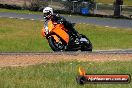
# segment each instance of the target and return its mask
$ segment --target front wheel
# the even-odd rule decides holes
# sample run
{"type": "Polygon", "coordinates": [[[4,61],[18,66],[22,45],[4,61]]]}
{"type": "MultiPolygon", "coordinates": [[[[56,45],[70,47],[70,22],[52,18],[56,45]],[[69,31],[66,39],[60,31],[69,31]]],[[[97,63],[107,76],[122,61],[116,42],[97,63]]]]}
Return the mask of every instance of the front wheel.
{"type": "Polygon", "coordinates": [[[64,45],[62,41],[61,42],[61,38],[59,42],[55,42],[57,41],[53,38],[55,37],[50,36],[48,39],[49,46],[50,46],[53,51],[63,51],[65,46],[64,45]]]}
{"type": "Polygon", "coordinates": [[[81,34],[81,37],[86,39],[88,41],[83,41],[81,47],[81,51],[92,51],[92,44],[90,40],[84,35],[81,34]]]}

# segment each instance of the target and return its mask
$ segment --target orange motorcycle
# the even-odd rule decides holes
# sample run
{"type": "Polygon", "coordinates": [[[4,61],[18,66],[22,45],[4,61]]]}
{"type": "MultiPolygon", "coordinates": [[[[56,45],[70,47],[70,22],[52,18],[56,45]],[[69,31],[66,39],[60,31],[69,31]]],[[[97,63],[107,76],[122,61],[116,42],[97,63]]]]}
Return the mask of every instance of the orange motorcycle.
{"type": "Polygon", "coordinates": [[[80,35],[79,44],[76,44],[75,39],[75,38],[71,32],[65,28],[63,24],[55,24],[51,21],[49,21],[48,24],[48,29],[45,29],[45,27],[43,27],[41,32],[42,36],[46,38],[48,41],[49,45],[53,51],[75,51],[79,50],[84,51],[92,51],[92,44],[88,38],[84,35],[82,34],[78,34],[80,35]]]}

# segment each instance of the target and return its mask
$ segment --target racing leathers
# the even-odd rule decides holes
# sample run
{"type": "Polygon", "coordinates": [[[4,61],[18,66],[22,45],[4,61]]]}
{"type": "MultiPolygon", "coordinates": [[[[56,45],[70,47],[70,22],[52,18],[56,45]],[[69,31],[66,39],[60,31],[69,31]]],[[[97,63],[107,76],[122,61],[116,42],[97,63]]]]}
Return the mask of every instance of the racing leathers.
{"type": "MultiPolygon", "coordinates": [[[[53,14],[50,18],[45,20],[45,24],[44,25],[46,30],[49,30],[48,29],[48,22],[50,19],[53,23],[62,24],[63,24],[66,29],[69,30],[76,39],[75,40],[78,44],[79,42],[79,37],[80,37],[78,32],[74,29],[72,23],[68,22],[65,18],[57,14],[53,14]]],[[[47,32],[49,31],[45,31],[47,32]]]]}

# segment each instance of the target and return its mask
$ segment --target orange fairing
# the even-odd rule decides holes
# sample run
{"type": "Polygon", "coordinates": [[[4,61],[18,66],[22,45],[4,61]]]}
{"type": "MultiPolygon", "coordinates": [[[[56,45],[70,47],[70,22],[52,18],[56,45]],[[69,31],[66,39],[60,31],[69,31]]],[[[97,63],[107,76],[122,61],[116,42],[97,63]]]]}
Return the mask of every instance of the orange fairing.
{"type": "Polygon", "coordinates": [[[53,30],[52,29],[54,28],[54,26],[51,20],[48,22],[48,28],[49,32],[53,30]]]}
{"type": "MultiPolygon", "coordinates": [[[[48,24],[48,30],[49,32],[52,31],[52,30],[54,27],[53,23],[51,22],[53,21],[49,21],[48,24]]],[[[46,32],[44,28],[46,27],[43,27],[41,31],[41,34],[44,38],[46,36],[46,32]]]]}
{"type": "Polygon", "coordinates": [[[58,37],[56,35],[52,35],[57,43],[58,42],[60,41],[58,37]]]}
{"type": "Polygon", "coordinates": [[[61,24],[57,24],[54,29],[53,31],[52,29],[52,31],[62,38],[68,45],[69,39],[69,35],[63,30],[64,28],[65,27],[61,24]]]}
{"type": "Polygon", "coordinates": [[[41,34],[44,38],[46,36],[45,33],[44,27],[43,29],[42,27],[41,34]]]}

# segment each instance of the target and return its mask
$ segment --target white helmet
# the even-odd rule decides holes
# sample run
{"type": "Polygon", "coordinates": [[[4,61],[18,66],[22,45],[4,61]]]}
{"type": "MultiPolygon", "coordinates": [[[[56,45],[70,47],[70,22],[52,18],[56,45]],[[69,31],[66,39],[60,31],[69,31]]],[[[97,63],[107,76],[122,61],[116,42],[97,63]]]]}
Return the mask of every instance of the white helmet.
{"type": "Polygon", "coordinates": [[[49,19],[51,16],[52,14],[53,16],[53,9],[50,7],[45,7],[43,10],[44,17],[45,19],[49,19]]]}
{"type": "Polygon", "coordinates": [[[50,7],[46,7],[43,9],[43,13],[46,13],[51,12],[53,15],[53,9],[50,7]]]}

